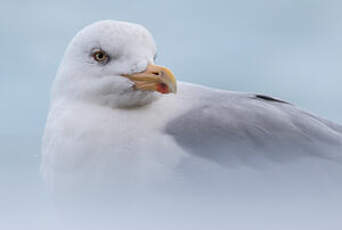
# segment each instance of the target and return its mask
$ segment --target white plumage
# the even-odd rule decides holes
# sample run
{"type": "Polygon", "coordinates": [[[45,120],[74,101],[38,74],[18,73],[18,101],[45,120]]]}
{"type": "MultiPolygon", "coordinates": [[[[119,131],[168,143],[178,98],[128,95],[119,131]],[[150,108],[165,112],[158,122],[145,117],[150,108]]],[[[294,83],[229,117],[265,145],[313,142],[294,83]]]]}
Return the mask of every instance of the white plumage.
{"type": "Polygon", "coordinates": [[[150,33],[141,26],[124,22],[108,21],[101,21],[87,27],[77,34],[68,47],[54,82],[50,110],[43,139],[42,162],[42,173],[54,192],[66,192],[83,190],[87,186],[101,188],[108,185],[123,189],[125,185],[145,187],[164,184],[172,186],[195,184],[205,185],[217,182],[221,185],[235,188],[230,194],[240,194],[250,189],[257,193],[262,187],[271,189],[274,185],[288,187],[280,182],[292,177],[290,185],[303,185],[314,188],[314,183],[309,182],[311,176],[316,178],[318,184],[325,184],[330,176],[334,178],[328,186],[335,184],[341,179],[342,127],[338,125],[305,112],[286,102],[266,96],[217,90],[191,84],[178,82],[177,94],[160,94],[157,85],[163,81],[174,92],[171,76],[167,69],[162,70],[169,78],[141,86],[134,74],[146,71],[147,67],[153,65],[156,48],[150,33]],[[107,57],[105,61],[94,60],[94,53],[100,50],[107,57]]]}

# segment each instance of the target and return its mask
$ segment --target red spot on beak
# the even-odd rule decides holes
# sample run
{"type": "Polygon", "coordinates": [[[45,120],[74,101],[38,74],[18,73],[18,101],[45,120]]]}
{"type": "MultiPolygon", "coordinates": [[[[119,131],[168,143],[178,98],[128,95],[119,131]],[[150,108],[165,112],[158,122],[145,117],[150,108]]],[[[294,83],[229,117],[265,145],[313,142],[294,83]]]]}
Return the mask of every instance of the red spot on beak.
{"type": "Polygon", "coordinates": [[[157,91],[163,94],[165,94],[169,93],[169,89],[167,85],[164,83],[159,83],[157,86],[157,91]]]}

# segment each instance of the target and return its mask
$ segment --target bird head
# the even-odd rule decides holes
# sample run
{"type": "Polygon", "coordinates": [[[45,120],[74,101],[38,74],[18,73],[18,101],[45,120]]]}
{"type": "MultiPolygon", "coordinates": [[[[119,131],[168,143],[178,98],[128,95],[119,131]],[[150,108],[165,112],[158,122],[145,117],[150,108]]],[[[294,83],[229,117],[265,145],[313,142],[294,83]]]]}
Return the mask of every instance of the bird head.
{"type": "Polygon", "coordinates": [[[141,106],[151,103],[157,99],[163,94],[176,93],[177,87],[175,78],[171,71],[165,67],[159,66],[154,63],[157,49],[151,34],[143,26],[135,24],[124,22],[105,20],[87,26],[78,33],[72,40],[66,50],[55,80],[52,93],[52,100],[65,99],[112,106],[110,107],[122,107],[141,106]]]}

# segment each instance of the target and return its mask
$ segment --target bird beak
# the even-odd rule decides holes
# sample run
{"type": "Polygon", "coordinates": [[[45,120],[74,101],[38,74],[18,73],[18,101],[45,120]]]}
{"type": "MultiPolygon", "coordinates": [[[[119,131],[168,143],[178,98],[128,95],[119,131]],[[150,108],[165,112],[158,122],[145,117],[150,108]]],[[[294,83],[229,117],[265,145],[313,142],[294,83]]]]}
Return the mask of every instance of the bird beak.
{"type": "Polygon", "coordinates": [[[139,90],[148,91],[156,91],[165,94],[172,93],[176,93],[177,89],[177,84],[176,79],[173,74],[168,68],[155,65],[149,64],[146,69],[142,72],[130,74],[123,74],[122,76],[127,78],[131,80],[131,81],[135,83],[134,88],[139,90]]]}

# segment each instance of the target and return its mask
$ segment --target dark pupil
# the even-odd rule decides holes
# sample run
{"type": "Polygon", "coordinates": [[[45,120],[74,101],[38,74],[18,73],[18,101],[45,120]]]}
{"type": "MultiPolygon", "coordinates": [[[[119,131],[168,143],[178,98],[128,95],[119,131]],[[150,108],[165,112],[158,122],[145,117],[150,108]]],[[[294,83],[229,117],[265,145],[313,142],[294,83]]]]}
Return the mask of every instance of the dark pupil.
{"type": "Polygon", "coordinates": [[[98,59],[102,59],[104,57],[103,53],[98,53],[97,56],[98,59]]]}

